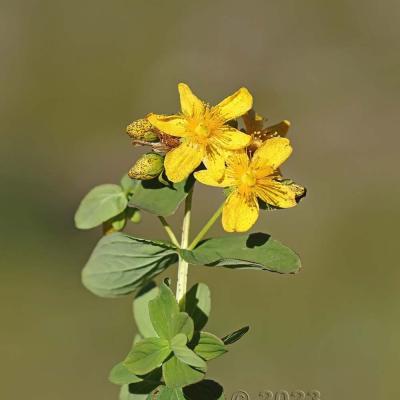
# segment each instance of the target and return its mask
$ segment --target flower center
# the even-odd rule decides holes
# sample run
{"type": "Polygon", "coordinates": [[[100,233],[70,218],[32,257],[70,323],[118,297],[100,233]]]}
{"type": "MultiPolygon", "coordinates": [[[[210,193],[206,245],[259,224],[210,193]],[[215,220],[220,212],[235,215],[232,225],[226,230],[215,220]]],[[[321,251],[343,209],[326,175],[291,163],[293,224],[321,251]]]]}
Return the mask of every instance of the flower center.
{"type": "Polygon", "coordinates": [[[194,130],[195,134],[200,138],[206,138],[209,136],[210,132],[209,127],[207,126],[203,123],[199,123],[194,130]]]}
{"type": "Polygon", "coordinates": [[[241,175],[240,179],[241,183],[249,187],[252,187],[256,185],[256,178],[253,173],[253,172],[248,170],[247,172],[242,175],[241,175]]]}

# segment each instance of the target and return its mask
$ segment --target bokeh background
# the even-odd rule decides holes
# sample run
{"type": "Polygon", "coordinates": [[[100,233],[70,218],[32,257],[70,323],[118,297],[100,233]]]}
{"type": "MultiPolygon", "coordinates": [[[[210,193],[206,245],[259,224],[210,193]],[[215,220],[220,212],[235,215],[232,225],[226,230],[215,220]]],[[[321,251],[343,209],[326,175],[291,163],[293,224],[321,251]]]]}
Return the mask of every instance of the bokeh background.
{"type": "MultiPolygon", "coordinates": [[[[296,150],[284,169],[285,175],[309,187],[309,196],[297,208],[262,215],[255,229],[271,233],[302,255],[304,270],[296,276],[280,276],[266,272],[218,270],[192,267],[189,281],[206,281],[212,289],[214,307],[208,328],[221,335],[249,323],[252,331],[224,357],[212,363],[209,375],[224,384],[228,400],[234,391],[245,390],[255,399],[262,390],[320,390],[323,399],[371,399],[396,398],[400,392],[398,377],[400,354],[398,223],[399,168],[400,32],[400,4],[397,0],[273,1],[111,1],[0,0],[0,66],[1,252],[0,395],[1,399],[63,400],[116,399],[118,389],[106,380],[110,367],[127,353],[134,332],[130,298],[111,300],[96,298],[80,285],[80,272],[101,232],[77,232],[72,217],[81,197],[95,184],[117,182],[138,156],[124,133],[125,125],[149,112],[172,113],[178,109],[177,82],[188,82],[199,96],[214,104],[244,84],[254,93],[256,109],[274,122],[291,119],[290,137],[296,150]]],[[[195,231],[222,201],[220,191],[202,187],[195,193],[195,231]]],[[[142,224],[130,229],[139,236],[164,238],[164,233],[152,216],[145,216],[142,224]]],[[[221,227],[215,226],[213,235],[222,234],[221,227]]],[[[175,267],[167,272],[174,277],[175,267]]]]}

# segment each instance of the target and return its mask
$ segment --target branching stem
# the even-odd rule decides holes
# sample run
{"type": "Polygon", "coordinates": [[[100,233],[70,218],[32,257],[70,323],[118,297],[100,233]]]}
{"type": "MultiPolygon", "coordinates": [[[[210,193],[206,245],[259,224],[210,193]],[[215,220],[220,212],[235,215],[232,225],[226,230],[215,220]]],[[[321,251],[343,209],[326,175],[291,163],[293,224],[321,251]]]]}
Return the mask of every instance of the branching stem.
{"type": "Polygon", "coordinates": [[[202,240],[209,230],[214,224],[221,214],[223,209],[224,203],[223,203],[204,226],[200,231],[198,234],[188,247],[188,250],[193,250],[201,240],[202,240]]]}
{"type": "Polygon", "coordinates": [[[163,216],[158,216],[159,219],[171,241],[178,249],[180,247],[179,243],[171,227],[163,216]]]}

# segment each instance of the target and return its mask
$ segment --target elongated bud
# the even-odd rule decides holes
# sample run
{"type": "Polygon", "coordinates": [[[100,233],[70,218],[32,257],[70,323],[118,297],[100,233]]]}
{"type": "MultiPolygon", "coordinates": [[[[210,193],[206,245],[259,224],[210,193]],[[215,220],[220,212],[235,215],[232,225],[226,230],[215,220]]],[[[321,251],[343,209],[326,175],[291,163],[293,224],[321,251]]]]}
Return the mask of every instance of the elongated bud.
{"type": "Polygon", "coordinates": [[[156,177],[163,171],[164,165],[164,157],[159,154],[153,152],[142,155],[136,162],[133,167],[129,170],[128,174],[130,178],[134,179],[143,180],[148,180],[152,179],[156,177]]]}
{"type": "Polygon", "coordinates": [[[135,140],[140,140],[148,142],[155,142],[159,141],[159,135],[155,132],[154,128],[147,119],[140,119],[129,124],[126,130],[128,135],[135,140]]]}

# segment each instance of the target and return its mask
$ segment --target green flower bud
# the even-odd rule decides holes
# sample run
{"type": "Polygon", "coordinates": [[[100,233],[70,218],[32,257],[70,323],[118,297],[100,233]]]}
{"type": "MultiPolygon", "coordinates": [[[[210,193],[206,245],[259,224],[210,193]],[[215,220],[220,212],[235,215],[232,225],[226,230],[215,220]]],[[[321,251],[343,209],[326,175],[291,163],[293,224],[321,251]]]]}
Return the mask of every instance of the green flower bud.
{"type": "Polygon", "coordinates": [[[133,167],[129,170],[128,174],[130,178],[134,179],[143,180],[148,180],[152,179],[156,177],[163,171],[164,165],[164,157],[159,154],[153,152],[142,155],[136,162],[133,167]]]}
{"type": "Polygon", "coordinates": [[[141,222],[141,215],[140,211],[136,208],[134,208],[128,207],[126,211],[127,217],[130,221],[136,224],[141,222]]]}
{"type": "Polygon", "coordinates": [[[155,142],[159,141],[159,135],[155,132],[154,128],[147,119],[140,119],[133,122],[126,128],[127,133],[132,139],[145,141],[148,142],[155,142]]]}

